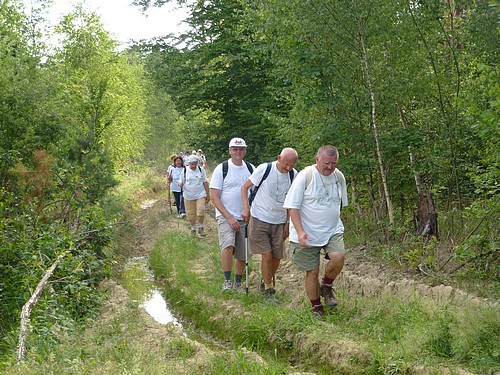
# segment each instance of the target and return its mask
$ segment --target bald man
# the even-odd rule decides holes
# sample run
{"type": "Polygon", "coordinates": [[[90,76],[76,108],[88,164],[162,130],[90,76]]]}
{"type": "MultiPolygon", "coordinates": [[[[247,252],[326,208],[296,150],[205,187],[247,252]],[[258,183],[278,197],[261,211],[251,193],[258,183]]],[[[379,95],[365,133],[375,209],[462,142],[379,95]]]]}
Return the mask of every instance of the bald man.
{"type": "Polygon", "coordinates": [[[298,159],[298,153],[292,148],[284,148],[278,156],[276,161],[260,164],[241,187],[241,194],[243,206],[242,218],[248,225],[248,231],[249,247],[252,254],[261,254],[262,258],[261,269],[263,281],[260,286],[261,293],[268,299],[274,299],[276,292],[272,283],[284,253],[284,248],[283,244],[289,234],[289,216],[283,206],[286,195],[297,172],[293,167],[298,159]],[[259,187],[250,207],[248,200],[248,190],[254,186],[259,187]]]}

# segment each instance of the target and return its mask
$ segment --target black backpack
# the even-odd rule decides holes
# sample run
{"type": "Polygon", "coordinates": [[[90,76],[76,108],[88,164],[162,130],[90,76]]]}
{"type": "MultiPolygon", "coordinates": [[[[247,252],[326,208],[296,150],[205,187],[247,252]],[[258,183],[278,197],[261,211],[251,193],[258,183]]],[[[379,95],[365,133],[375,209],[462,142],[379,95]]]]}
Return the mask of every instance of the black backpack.
{"type": "MultiPolygon", "coordinates": [[[[252,203],[256,195],[258,190],[263,182],[268,176],[270,172],[272,166],[272,162],[269,162],[266,167],[265,173],[264,174],[259,184],[252,189],[249,196],[249,205],[251,206],[252,203]]],[[[291,183],[293,182],[294,176],[294,171],[292,168],[289,172],[290,182],[291,183]]]]}

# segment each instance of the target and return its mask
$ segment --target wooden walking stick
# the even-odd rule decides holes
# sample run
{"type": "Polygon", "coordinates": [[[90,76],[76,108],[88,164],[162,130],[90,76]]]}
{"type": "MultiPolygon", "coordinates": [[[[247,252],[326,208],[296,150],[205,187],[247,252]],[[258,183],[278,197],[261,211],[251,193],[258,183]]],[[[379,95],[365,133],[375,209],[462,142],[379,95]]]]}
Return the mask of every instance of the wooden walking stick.
{"type": "Polygon", "coordinates": [[[171,215],[172,213],[172,208],[171,197],[170,184],[170,180],[167,185],[168,193],[168,200],[170,212],[171,215]]]}

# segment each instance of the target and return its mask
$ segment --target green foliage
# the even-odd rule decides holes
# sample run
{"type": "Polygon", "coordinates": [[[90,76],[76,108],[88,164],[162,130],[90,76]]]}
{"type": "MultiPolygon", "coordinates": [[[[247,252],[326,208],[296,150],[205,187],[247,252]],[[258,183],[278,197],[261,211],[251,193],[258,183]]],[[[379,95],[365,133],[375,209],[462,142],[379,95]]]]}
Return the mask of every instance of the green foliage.
{"type": "Polygon", "coordinates": [[[189,22],[197,27],[189,35],[187,47],[177,52],[167,41],[161,41],[156,45],[142,47],[147,53],[147,64],[157,83],[172,95],[177,105],[191,124],[185,135],[189,144],[195,144],[203,149],[204,153],[218,160],[226,154],[228,140],[237,135],[245,138],[249,147],[248,158],[256,163],[267,158],[276,156],[282,144],[276,137],[275,127],[271,120],[276,109],[284,105],[268,88],[270,81],[268,73],[272,69],[265,50],[260,48],[259,40],[245,21],[244,16],[249,4],[238,0],[233,2],[221,1],[194,4],[189,22]]]}
{"type": "MultiPolygon", "coordinates": [[[[402,231],[404,239],[414,231],[414,214],[419,202],[418,189],[431,190],[440,218],[455,208],[460,216],[466,208],[489,205],[489,210],[495,209],[498,192],[498,67],[498,6],[488,1],[453,3],[424,3],[417,5],[395,1],[359,1],[352,3],[332,1],[288,1],[286,6],[272,0],[256,2],[245,1],[200,3],[192,4],[189,22],[193,29],[178,40],[163,39],[143,47],[149,71],[158,85],[173,95],[178,108],[189,120],[188,139],[217,160],[226,155],[227,139],[235,135],[243,135],[250,145],[247,159],[258,162],[274,157],[282,146],[293,146],[299,151],[299,169],[313,162],[316,149],[322,144],[333,143],[341,150],[340,167],[348,178],[351,194],[357,194],[352,214],[362,217],[351,220],[361,229],[360,240],[390,243],[393,239],[391,231],[402,231]],[[398,218],[389,230],[382,229],[390,213],[386,203],[389,197],[398,218]],[[381,161],[377,157],[375,135],[379,138],[381,161]],[[383,185],[384,179],[388,183],[388,198],[383,185]],[[185,49],[176,47],[181,42],[188,45],[185,49]]],[[[453,241],[459,244],[461,235],[459,225],[450,232],[453,241]]],[[[137,1],[142,7],[161,6],[163,1],[137,1]]],[[[491,226],[495,219],[492,214],[487,219],[491,226]]]]}
{"type": "MultiPolygon", "coordinates": [[[[72,329],[75,323],[92,315],[100,298],[96,288],[98,282],[109,275],[109,265],[107,260],[102,257],[102,248],[108,243],[110,228],[107,219],[102,216],[97,207],[79,210],[79,231],[75,232],[68,226],[59,221],[44,223],[44,216],[37,212],[34,206],[18,200],[10,193],[4,191],[1,197],[0,211],[2,219],[0,249],[0,261],[3,277],[2,288],[1,319],[2,333],[5,337],[11,329],[16,330],[20,310],[46,271],[58,255],[71,248],[71,253],[63,259],[54,273],[45,292],[33,311],[31,321],[34,337],[29,341],[38,345],[44,343],[43,347],[49,347],[59,329],[72,329]]],[[[3,341],[1,348],[2,355],[8,350],[11,343],[3,341]]]]}
{"type": "Polygon", "coordinates": [[[113,174],[115,169],[128,167],[134,158],[141,157],[148,130],[145,120],[144,75],[141,64],[136,60],[122,56],[115,51],[117,45],[103,29],[98,18],[79,9],[65,17],[58,30],[65,34],[62,43],[55,56],[44,56],[43,44],[39,42],[44,35],[34,31],[41,20],[39,10],[35,9],[36,15],[29,20],[13,5],[5,3],[0,8],[0,136],[0,179],[2,187],[0,194],[0,253],[1,287],[0,320],[1,333],[0,356],[14,349],[20,309],[28,300],[43,275],[60,254],[71,251],[59,264],[33,311],[31,318],[30,350],[46,353],[53,346],[56,335],[62,330],[73,330],[94,313],[100,299],[96,287],[100,280],[109,276],[110,264],[102,251],[112,238],[112,218],[102,211],[100,203],[116,182],[113,174]]]}
{"type": "Polygon", "coordinates": [[[120,54],[116,52],[117,42],[111,39],[96,14],[87,14],[79,7],[75,12],[65,16],[58,29],[63,38],[62,44],[51,63],[55,65],[61,73],[61,83],[64,87],[64,119],[67,124],[68,137],[65,145],[76,160],[92,159],[91,153],[106,152],[117,169],[127,169],[133,161],[142,157],[145,141],[150,128],[144,115],[146,110],[145,81],[142,66],[132,54],[120,54]]]}

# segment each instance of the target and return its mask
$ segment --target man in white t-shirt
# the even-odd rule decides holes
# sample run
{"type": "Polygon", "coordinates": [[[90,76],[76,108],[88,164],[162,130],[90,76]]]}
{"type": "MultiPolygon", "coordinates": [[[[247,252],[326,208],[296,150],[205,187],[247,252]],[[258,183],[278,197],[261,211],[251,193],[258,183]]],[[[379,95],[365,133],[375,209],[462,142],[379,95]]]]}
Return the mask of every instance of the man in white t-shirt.
{"type": "Polygon", "coordinates": [[[289,212],[291,221],[290,234],[290,252],[293,264],[301,271],[306,271],[305,286],[306,292],[312,306],[313,313],[320,316],[324,315],[324,309],[320,297],[324,298],[325,304],[333,308],[338,302],[332,291],[332,283],[340,273],[344,265],[345,253],[343,238],[344,227],[340,218],[340,209],[348,204],[345,177],[336,167],[339,156],[338,150],[333,146],[327,145],[319,148],[316,157],[316,164],[305,168],[296,177],[285,199],[284,206],[289,212]],[[320,285],[319,278],[320,256],[321,249],[325,252],[328,261],[325,268],[325,274],[320,285]]]}
{"type": "Polygon", "coordinates": [[[242,138],[232,138],[229,144],[229,149],[230,159],[218,165],[214,170],[210,183],[211,199],[216,209],[216,218],[218,223],[219,241],[221,252],[222,269],[224,273],[223,291],[228,290],[233,288],[240,292],[244,291],[241,282],[246,263],[244,230],[246,225],[241,216],[243,209],[241,198],[241,185],[246,181],[253,171],[253,165],[244,161],[247,146],[245,142],[242,138]],[[231,276],[233,265],[233,256],[235,260],[235,268],[234,285],[231,280],[231,276]]]}
{"type": "Polygon", "coordinates": [[[287,210],[283,208],[283,203],[297,171],[293,168],[298,158],[297,152],[292,148],[285,148],[281,152],[276,161],[259,165],[246,182],[242,185],[241,192],[243,208],[242,217],[248,225],[248,237],[252,254],[261,254],[262,258],[261,267],[262,278],[261,291],[267,298],[273,298],[276,292],[272,282],[284,253],[283,248],[284,240],[289,236],[289,231],[287,210]],[[248,190],[253,187],[258,188],[250,207],[248,199],[248,190]]]}
{"type": "Polygon", "coordinates": [[[198,233],[200,237],[206,237],[204,230],[205,208],[205,204],[209,202],[209,190],[207,178],[205,170],[198,166],[198,158],[195,156],[190,156],[187,160],[188,166],[184,167],[184,171],[178,183],[183,192],[183,195],[187,217],[191,224],[191,233],[193,237],[196,237],[196,224],[198,220],[198,233]]]}

